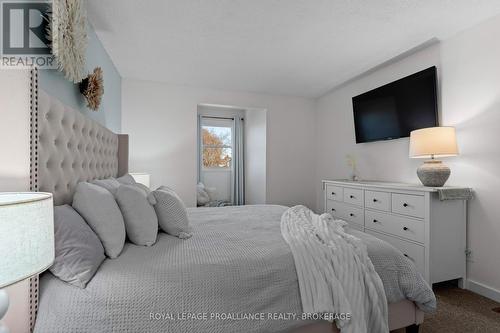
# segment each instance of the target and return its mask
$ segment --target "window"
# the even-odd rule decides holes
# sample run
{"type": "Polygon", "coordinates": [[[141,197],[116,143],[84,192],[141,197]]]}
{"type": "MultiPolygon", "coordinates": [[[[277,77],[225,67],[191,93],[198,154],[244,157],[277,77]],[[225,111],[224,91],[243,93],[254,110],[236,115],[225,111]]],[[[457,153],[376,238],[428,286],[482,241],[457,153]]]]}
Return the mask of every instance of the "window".
{"type": "Polygon", "coordinates": [[[212,189],[209,199],[239,205],[244,204],[244,194],[243,127],[243,110],[226,107],[222,108],[209,107],[204,110],[198,110],[198,181],[202,183],[207,187],[212,189]]]}
{"type": "Polygon", "coordinates": [[[224,121],[207,121],[207,123],[201,125],[202,163],[203,168],[217,168],[230,169],[232,166],[233,153],[232,136],[232,125],[224,126],[224,121]]]}

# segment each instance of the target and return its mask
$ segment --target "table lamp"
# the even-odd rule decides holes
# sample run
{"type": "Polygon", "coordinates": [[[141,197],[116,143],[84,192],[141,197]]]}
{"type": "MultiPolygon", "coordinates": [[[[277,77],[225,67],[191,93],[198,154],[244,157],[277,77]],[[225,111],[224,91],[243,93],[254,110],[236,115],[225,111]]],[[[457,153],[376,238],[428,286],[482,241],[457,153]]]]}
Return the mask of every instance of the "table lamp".
{"type": "Polygon", "coordinates": [[[458,148],[456,138],[455,128],[451,127],[432,127],[412,131],[410,134],[410,143],[409,154],[410,158],[430,158],[430,160],[425,161],[424,164],[417,169],[417,175],[424,186],[436,187],[440,187],[444,185],[448,179],[451,173],[450,168],[440,161],[435,159],[437,157],[446,157],[458,155],[458,148]]]}
{"type": "Polygon", "coordinates": [[[149,188],[150,188],[150,175],[146,173],[130,173],[130,174],[134,179],[136,182],[144,185],[149,188]]]}
{"type": "MultiPolygon", "coordinates": [[[[6,192],[0,194],[0,317],[0,321],[7,311],[9,302],[7,293],[3,288],[42,272],[49,268],[52,264],[54,259],[54,236],[53,203],[52,194],[48,193],[34,192],[18,193],[6,192]]],[[[8,328],[0,323],[0,333],[9,333],[8,328]]]]}

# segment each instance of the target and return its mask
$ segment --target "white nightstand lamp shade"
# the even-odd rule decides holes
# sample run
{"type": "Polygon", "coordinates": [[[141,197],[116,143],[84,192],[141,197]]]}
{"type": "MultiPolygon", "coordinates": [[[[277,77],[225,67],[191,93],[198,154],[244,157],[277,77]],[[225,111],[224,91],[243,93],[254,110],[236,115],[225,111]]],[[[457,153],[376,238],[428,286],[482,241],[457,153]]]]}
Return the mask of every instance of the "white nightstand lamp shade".
{"type": "MultiPolygon", "coordinates": [[[[0,315],[0,320],[8,309],[8,299],[6,293],[1,288],[5,287],[44,271],[50,267],[54,260],[54,236],[53,203],[52,194],[46,193],[28,192],[24,193],[0,193],[0,315]]],[[[0,325],[0,332],[8,332],[7,327],[0,325]]]]}
{"type": "Polygon", "coordinates": [[[422,183],[426,186],[439,187],[443,186],[451,174],[451,170],[439,160],[435,160],[435,157],[446,157],[458,155],[458,148],[455,128],[451,127],[431,127],[412,131],[410,135],[410,141],[409,154],[411,158],[429,158],[432,160],[426,161],[417,170],[417,174],[422,183]]]}
{"type": "Polygon", "coordinates": [[[150,175],[146,173],[130,173],[130,174],[134,179],[136,182],[144,185],[149,188],[150,188],[150,175]]]}

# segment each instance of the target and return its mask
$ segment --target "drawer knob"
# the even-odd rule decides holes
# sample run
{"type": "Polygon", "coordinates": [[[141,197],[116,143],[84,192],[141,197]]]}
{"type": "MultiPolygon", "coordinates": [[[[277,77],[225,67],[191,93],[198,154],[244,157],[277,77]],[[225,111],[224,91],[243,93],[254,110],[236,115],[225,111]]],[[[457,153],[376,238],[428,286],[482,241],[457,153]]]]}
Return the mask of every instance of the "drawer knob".
{"type": "Polygon", "coordinates": [[[373,202],[377,202],[378,201],[375,197],[373,200],[373,202]]]}
{"type": "Polygon", "coordinates": [[[403,207],[408,207],[408,204],[407,203],[403,203],[403,207]]]}
{"type": "Polygon", "coordinates": [[[331,192],[331,195],[335,195],[335,192],[331,192]]]}
{"type": "Polygon", "coordinates": [[[350,198],[353,199],[355,197],[352,195],[350,195],[350,198]]]}
{"type": "Polygon", "coordinates": [[[354,214],[352,213],[348,214],[352,217],[354,217],[354,214]]]}
{"type": "Polygon", "coordinates": [[[378,223],[378,220],[377,219],[373,219],[373,223],[378,223]]]}
{"type": "Polygon", "coordinates": [[[407,227],[403,227],[403,230],[407,231],[409,229],[407,227]]]}

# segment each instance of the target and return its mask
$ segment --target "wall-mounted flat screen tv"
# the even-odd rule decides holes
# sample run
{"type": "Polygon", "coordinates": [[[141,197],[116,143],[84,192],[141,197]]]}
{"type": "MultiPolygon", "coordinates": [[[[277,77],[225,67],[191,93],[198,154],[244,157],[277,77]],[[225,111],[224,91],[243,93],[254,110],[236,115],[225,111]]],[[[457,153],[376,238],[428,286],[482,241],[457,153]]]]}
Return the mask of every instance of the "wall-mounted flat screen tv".
{"type": "Polygon", "coordinates": [[[356,143],[360,143],[408,137],[411,131],[417,129],[438,126],[438,117],[436,84],[436,67],[434,66],[352,98],[354,116],[356,143]]]}

